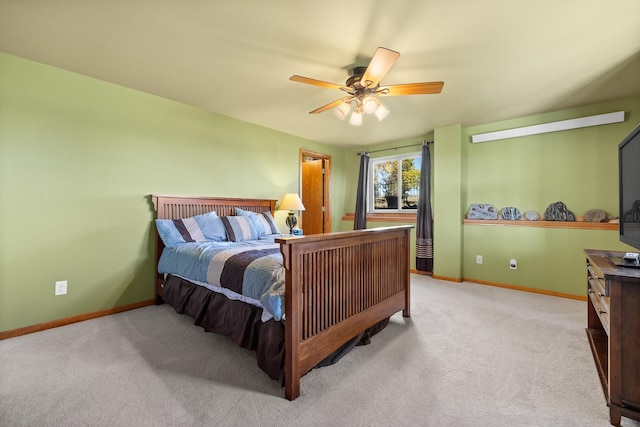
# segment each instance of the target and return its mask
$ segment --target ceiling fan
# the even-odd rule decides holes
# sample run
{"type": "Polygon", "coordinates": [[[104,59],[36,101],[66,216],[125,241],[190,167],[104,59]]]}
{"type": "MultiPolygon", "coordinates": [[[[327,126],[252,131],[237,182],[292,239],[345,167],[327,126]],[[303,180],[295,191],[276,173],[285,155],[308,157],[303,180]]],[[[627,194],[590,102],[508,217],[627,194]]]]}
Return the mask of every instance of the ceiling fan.
{"type": "Polygon", "coordinates": [[[388,85],[380,85],[380,82],[393,65],[401,53],[379,46],[367,67],[355,67],[351,76],[346,81],[345,85],[341,85],[296,75],[291,76],[290,80],[322,87],[341,90],[349,95],[308,112],[311,114],[317,114],[335,108],[336,115],[341,119],[346,118],[354,104],[353,111],[349,122],[353,125],[361,125],[364,113],[375,114],[379,121],[383,119],[389,114],[389,110],[384,107],[377,96],[392,96],[426,94],[437,94],[441,92],[444,81],[388,85]]]}

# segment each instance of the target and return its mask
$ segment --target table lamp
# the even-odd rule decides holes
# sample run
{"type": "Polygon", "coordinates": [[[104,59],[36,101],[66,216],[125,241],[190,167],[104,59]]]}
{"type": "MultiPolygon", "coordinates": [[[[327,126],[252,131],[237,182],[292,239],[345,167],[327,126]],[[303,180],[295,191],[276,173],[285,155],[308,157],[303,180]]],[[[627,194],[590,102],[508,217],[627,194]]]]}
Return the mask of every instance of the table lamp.
{"type": "Polygon", "coordinates": [[[289,193],[284,196],[279,208],[281,210],[288,210],[289,212],[286,218],[285,222],[288,227],[290,232],[289,234],[293,234],[293,228],[296,227],[298,221],[295,215],[294,211],[304,211],[305,208],[301,201],[300,197],[295,193],[289,193]]]}

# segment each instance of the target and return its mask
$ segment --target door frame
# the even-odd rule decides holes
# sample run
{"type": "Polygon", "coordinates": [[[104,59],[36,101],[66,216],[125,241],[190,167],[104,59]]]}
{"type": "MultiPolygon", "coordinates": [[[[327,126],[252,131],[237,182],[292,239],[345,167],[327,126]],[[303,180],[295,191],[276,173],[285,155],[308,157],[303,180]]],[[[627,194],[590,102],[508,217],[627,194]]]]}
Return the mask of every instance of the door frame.
{"type": "MultiPolygon", "coordinates": [[[[300,195],[302,196],[304,190],[302,184],[302,164],[306,157],[311,157],[315,160],[321,159],[325,160],[325,165],[323,177],[323,193],[325,212],[323,223],[324,234],[331,232],[331,209],[330,205],[331,201],[330,197],[331,167],[331,156],[324,154],[300,148],[299,169],[299,181],[300,195]]],[[[303,219],[302,223],[304,227],[304,212],[302,212],[303,219]]]]}

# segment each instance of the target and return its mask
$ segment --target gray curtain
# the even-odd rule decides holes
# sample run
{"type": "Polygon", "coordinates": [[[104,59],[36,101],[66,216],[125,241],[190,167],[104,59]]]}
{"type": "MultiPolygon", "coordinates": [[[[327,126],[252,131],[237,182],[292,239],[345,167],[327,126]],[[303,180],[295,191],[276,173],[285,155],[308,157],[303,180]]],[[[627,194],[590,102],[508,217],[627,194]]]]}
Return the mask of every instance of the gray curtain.
{"type": "Polygon", "coordinates": [[[367,185],[369,165],[369,154],[363,151],[360,155],[360,165],[356,198],[355,216],[354,225],[354,230],[366,229],[366,222],[367,200],[366,196],[367,192],[367,185]]]}
{"type": "Polygon", "coordinates": [[[421,164],[419,193],[416,228],[416,270],[424,272],[433,272],[433,240],[432,227],[431,192],[430,178],[431,172],[431,158],[428,143],[425,141],[422,148],[422,160],[421,164]]]}

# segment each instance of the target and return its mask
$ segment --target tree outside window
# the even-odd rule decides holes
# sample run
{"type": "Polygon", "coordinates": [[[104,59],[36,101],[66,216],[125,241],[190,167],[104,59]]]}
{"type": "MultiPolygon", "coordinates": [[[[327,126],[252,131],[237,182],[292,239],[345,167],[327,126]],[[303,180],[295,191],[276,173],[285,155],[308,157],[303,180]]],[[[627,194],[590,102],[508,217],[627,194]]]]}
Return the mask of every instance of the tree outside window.
{"type": "Polygon", "coordinates": [[[421,159],[420,155],[411,154],[397,157],[372,160],[372,176],[370,180],[372,184],[373,204],[373,210],[413,210],[417,209],[419,190],[421,159]]]}

